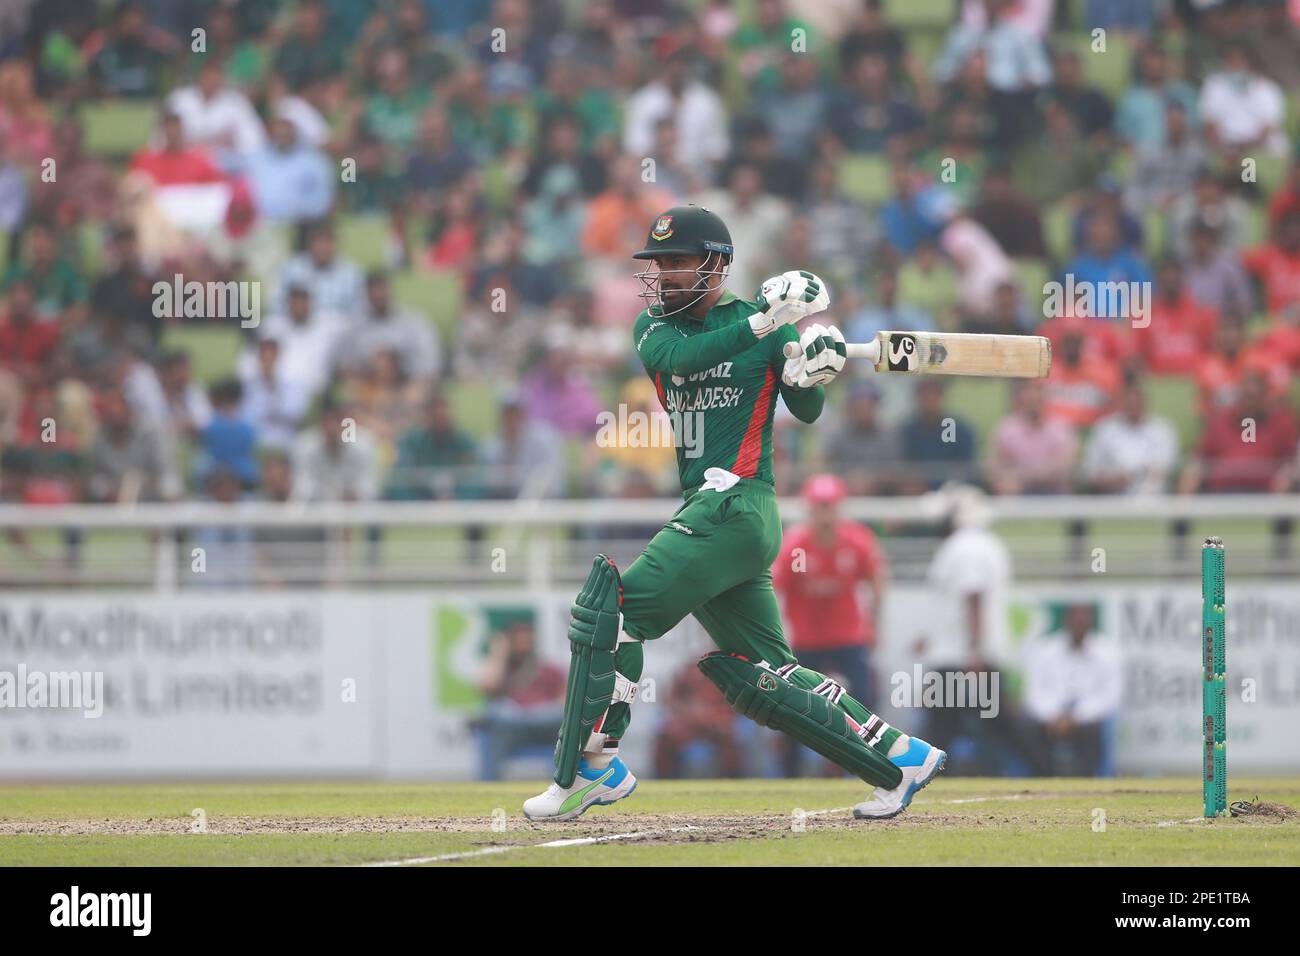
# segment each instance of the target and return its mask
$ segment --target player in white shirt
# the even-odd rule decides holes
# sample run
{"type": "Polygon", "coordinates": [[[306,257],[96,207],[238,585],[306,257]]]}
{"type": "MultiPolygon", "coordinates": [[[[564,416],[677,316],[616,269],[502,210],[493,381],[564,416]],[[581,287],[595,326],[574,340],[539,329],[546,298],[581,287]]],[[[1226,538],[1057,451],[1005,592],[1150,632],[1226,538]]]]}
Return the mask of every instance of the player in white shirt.
{"type": "MultiPolygon", "coordinates": [[[[926,574],[929,611],[917,652],[928,671],[944,674],[974,675],[980,696],[1000,693],[999,667],[1007,650],[1007,594],[1012,578],[1011,556],[1002,541],[987,527],[990,515],[983,493],[975,487],[949,484],[927,497],[936,517],[944,522],[946,535],[932,558],[926,574]]],[[[981,701],[968,698],[963,702],[945,699],[942,706],[928,709],[927,739],[943,742],[934,744],[950,752],[953,742],[964,736],[987,742],[1010,728],[994,714],[1001,714],[1001,701],[993,699],[984,717],[979,716],[981,701]]]]}
{"type": "Polygon", "coordinates": [[[1101,769],[1105,722],[1116,715],[1120,704],[1122,679],[1120,655],[1114,642],[1094,629],[1094,611],[1090,604],[1075,604],[1067,609],[1063,629],[1032,643],[1026,652],[1024,705],[1039,772],[1051,776],[1096,775],[1101,769]]]}
{"type": "Polygon", "coordinates": [[[1004,543],[987,527],[989,516],[983,493],[970,486],[948,485],[927,497],[946,526],[946,537],[934,554],[927,571],[931,610],[921,652],[927,665],[958,666],[966,670],[982,670],[998,664],[1006,649],[1006,598],[1012,575],[1010,555],[1004,543]]]}

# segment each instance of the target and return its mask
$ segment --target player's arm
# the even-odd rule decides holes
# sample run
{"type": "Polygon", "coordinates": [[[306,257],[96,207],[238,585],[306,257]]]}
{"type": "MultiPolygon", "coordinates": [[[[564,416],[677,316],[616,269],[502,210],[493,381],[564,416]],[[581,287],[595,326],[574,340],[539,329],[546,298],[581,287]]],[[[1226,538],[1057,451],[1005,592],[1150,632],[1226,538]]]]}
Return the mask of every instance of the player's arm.
{"type": "Polygon", "coordinates": [[[793,271],[765,280],[756,297],[757,311],[744,322],[737,322],[727,327],[687,338],[662,319],[649,312],[642,313],[634,328],[634,343],[643,364],[649,371],[684,376],[708,370],[735,354],[746,351],[767,336],[827,307],[830,297],[823,282],[811,273],[793,271]]]}
{"type": "Polygon", "coordinates": [[[823,411],[825,400],[825,392],[823,386],[815,385],[803,388],[787,383],[783,376],[779,388],[780,394],[786,406],[797,419],[808,424],[815,422],[823,411]]]}
{"type": "Polygon", "coordinates": [[[759,339],[748,322],[738,322],[720,329],[686,338],[663,319],[657,318],[647,311],[634,326],[634,344],[642,362],[648,371],[683,376],[701,372],[716,366],[728,358],[751,348],[759,339]]]}

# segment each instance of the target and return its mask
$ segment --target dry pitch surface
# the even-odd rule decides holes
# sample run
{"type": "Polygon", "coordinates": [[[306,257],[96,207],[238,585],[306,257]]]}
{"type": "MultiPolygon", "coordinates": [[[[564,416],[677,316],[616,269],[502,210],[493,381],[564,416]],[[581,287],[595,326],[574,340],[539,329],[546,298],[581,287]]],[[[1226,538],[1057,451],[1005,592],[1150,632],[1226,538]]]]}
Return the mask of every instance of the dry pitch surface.
{"type": "Polygon", "coordinates": [[[0,865],[350,865],[533,866],[560,865],[1162,865],[1300,865],[1300,778],[1233,778],[1231,799],[1260,799],[1282,805],[1278,815],[1211,820],[1200,819],[1200,782],[1194,778],[1096,780],[940,778],[915,800],[911,809],[893,821],[855,821],[849,808],[865,795],[863,785],[847,780],[643,781],[632,798],[565,824],[529,823],[518,808],[542,783],[446,784],[295,783],[0,786],[0,865]]]}

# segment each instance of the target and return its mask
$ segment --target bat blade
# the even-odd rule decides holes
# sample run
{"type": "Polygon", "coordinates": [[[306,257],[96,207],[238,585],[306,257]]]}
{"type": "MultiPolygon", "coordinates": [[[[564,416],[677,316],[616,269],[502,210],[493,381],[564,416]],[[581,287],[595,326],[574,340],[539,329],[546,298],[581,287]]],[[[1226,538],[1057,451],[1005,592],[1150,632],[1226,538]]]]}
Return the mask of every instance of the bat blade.
{"type": "Polygon", "coordinates": [[[880,331],[873,342],[846,347],[848,356],[869,358],[879,372],[1026,378],[1042,378],[1049,374],[1051,363],[1051,348],[1049,339],[1040,336],[964,333],[880,331]]]}

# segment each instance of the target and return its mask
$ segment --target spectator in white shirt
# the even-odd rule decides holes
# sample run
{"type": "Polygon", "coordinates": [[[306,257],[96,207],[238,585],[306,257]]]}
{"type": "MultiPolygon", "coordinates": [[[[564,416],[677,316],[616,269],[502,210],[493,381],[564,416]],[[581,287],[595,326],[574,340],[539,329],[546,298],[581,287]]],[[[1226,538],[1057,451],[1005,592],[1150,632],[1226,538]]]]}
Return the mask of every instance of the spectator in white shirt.
{"type": "MultiPolygon", "coordinates": [[[[273,338],[280,343],[278,366],[284,380],[305,393],[309,405],[329,384],[335,364],[339,343],[348,326],[337,315],[319,310],[315,306],[312,294],[306,285],[292,285],[289,291],[287,313],[275,315],[263,322],[259,330],[258,339],[273,338]]],[[[258,374],[257,348],[247,348],[240,357],[238,371],[240,378],[246,381],[258,374]]]]}
{"type": "Polygon", "coordinates": [[[224,64],[213,56],[203,64],[195,84],[177,89],[167,98],[167,110],[179,116],[187,141],[193,145],[206,147],[216,152],[228,151],[244,155],[261,148],[266,143],[266,132],[256,111],[244,95],[224,82],[224,64]]]}
{"type": "Polygon", "coordinates": [[[1024,706],[1038,772],[1053,776],[1094,776],[1102,772],[1105,723],[1117,714],[1121,698],[1122,675],[1120,656],[1113,642],[1095,630],[1093,605],[1075,604],[1066,609],[1064,629],[1032,643],[1026,654],[1024,706]]]}
{"type": "Polygon", "coordinates": [[[286,95],[275,101],[274,114],[276,118],[285,120],[296,128],[300,142],[309,147],[317,149],[325,149],[329,143],[330,129],[328,123],[317,108],[304,96],[286,95]]]}
{"type": "Polygon", "coordinates": [[[998,93],[1024,92],[1045,86],[1051,81],[1051,64],[1040,35],[1025,28],[1026,19],[1019,15],[1018,5],[1010,0],[984,0],[984,17],[972,17],[955,25],[948,34],[943,47],[932,69],[937,79],[946,84],[958,78],[967,60],[978,53],[983,52],[987,82],[998,93]]]}
{"type": "Polygon", "coordinates": [[[211,419],[211,409],[206,392],[193,378],[189,355],[182,351],[172,351],[163,356],[158,363],[158,376],[167,406],[167,426],[174,443],[182,439],[192,439],[211,419]]]}
{"type": "Polygon", "coordinates": [[[1164,491],[1177,461],[1179,446],[1175,430],[1167,420],[1148,414],[1144,386],[1138,381],[1130,381],[1122,388],[1119,411],[1103,418],[1096,424],[1085,451],[1082,465],[1085,481],[1096,491],[1119,494],[1156,494],[1164,491]]]}
{"type": "Polygon", "coordinates": [[[1284,128],[1286,112],[1285,97],[1279,85],[1252,69],[1252,54],[1244,42],[1239,40],[1227,46],[1222,70],[1206,78],[1200,94],[1199,110],[1207,138],[1211,143],[1234,153],[1252,149],[1260,149],[1278,156],[1286,155],[1288,144],[1284,128]]]}
{"type": "Polygon", "coordinates": [[[306,231],[305,250],[293,256],[280,270],[274,305],[277,311],[284,311],[287,306],[288,289],[295,284],[310,289],[316,306],[319,310],[337,315],[349,322],[357,322],[364,307],[364,287],[362,271],[356,264],[338,255],[336,236],[332,224],[323,220],[310,225],[306,231]]]}
{"type": "Polygon", "coordinates": [[[653,157],[656,140],[656,127],[662,119],[674,119],[676,124],[676,162],[692,176],[703,182],[712,182],[714,166],[726,157],[729,149],[728,122],[722,100],[715,91],[692,76],[693,62],[691,53],[684,49],[678,51],[661,64],[657,79],[633,93],[627,104],[623,148],[637,158],[653,157]]]}
{"type": "Polygon", "coordinates": [[[260,445],[285,450],[292,446],[309,404],[307,393],[300,382],[288,378],[280,368],[280,341],[272,335],[260,337],[257,347],[257,368],[255,374],[243,378],[243,416],[256,429],[260,445]]]}
{"type": "Polygon", "coordinates": [[[424,389],[433,384],[441,371],[441,349],[431,320],[416,312],[395,307],[393,303],[389,275],[376,271],[366,277],[365,289],[366,301],[360,324],[349,329],[346,350],[340,354],[340,369],[344,374],[363,375],[376,354],[382,351],[397,352],[404,378],[424,389]]]}
{"type": "Polygon", "coordinates": [[[343,406],[329,404],[323,409],[319,425],[303,432],[295,444],[293,455],[294,489],[291,496],[295,501],[314,502],[343,501],[366,501],[376,498],[378,487],[375,447],[369,435],[358,428],[343,406]]]}

